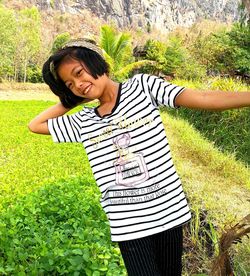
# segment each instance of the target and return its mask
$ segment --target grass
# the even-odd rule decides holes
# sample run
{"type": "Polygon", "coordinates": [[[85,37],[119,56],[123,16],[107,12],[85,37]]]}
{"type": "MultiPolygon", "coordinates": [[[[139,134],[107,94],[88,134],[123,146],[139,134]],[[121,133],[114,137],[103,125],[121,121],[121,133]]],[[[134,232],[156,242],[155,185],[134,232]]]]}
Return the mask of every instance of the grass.
{"type": "MultiPolygon", "coordinates": [[[[217,235],[219,235],[226,225],[233,225],[249,213],[250,207],[250,170],[242,163],[236,160],[233,154],[224,154],[216,148],[189,124],[186,120],[172,118],[163,108],[161,114],[172,151],[173,158],[174,160],[192,209],[196,211],[193,217],[193,224],[199,224],[193,226],[194,230],[191,234],[191,238],[196,239],[197,246],[191,242],[199,256],[199,260],[194,260],[192,256],[187,255],[187,264],[189,257],[193,262],[197,261],[196,270],[192,271],[194,267],[190,267],[188,271],[194,273],[208,271],[210,263],[206,252],[204,252],[204,238],[200,228],[199,216],[195,215],[200,212],[208,212],[204,221],[217,229],[217,235]],[[201,237],[198,240],[198,232],[201,237]]],[[[236,262],[240,263],[246,271],[250,271],[250,263],[249,258],[245,256],[250,254],[249,245],[248,247],[246,238],[243,244],[235,247],[235,256],[236,262]]],[[[216,239],[213,231],[210,227],[210,233],[212,242],[216,239]]],[[[213,244],[213,250],[216,251],[217,244],[213,244]]]]}
{"type": "MultiPolygon", "coordinates": [[[[18,215],[16,206],[26,206],[32,210],[32,203],[42,203],[46,196],[41,196],[41,191],[46,188],[46,195],[63,198],[63,194],[58,195],[54,187],[59,183],[70,184],[68,192],[80,189],[83,193],[85,189],[80,188],[83,181],[94,186],[94,181],[85,151],[81,144],[54,144],[50,136],[37,135],[29,132],[27,126],[28,122],[38,113],[53,104],[53,102],[39,101],[1,101],[0,106],[0,134],[1,138],[0,157],[0,214],[2,211],[2,218],[18,215]],[[72,181],[77,184],[71,185],[72,181]]],[[[192,209],[198,213],[202,210],[207,210],[207,219],[212,226],[220,232],[224,226],[236,222],[248,213],[250,209],[250,170],[241,163],[235,160],[233,155],[223,154],[218,150],[185,121],[171,117],[168,113],[162,110],[161,114],[172,151],[174,160],[192,209]]],[[[193,249],[203,255],[195,259],[186,252],[185,257],[186,268],[183,275],[208,272],[210,260],[198,240],[200,238],[199,231],[200,226],[199,217],[193,217],[194,229],[192,233],[193,242],[197,241],[199,249],[194,245],[193,249]],[[192,264],[190,260],[195,260],[192,264]]],[[[250,248],[244,243],[235,247],[235,257],[239,271],[250,271],[249,256],[250,248]]],[[[213,235],[211,239],[216,240],[215,233],[210,231],[213,235]]],[[[37,215],[31,212],[30,217],[37,215]]],[[[49,218],[45,215],[44,222],[49,218]]],[[[63,204],[60,208],[64,208],[63,204]]]]}
{"type": "Polygon", "coordinates": [[[190,80],[178,79],[174,79],[173,82],[178,85],[183,86],[194,89],[209,90],[215,90],[230,91],[234,92],[235,91],[249,91],[250,89],[250,85],[245,84],[241,81],[230,78],[216,77],[212,77],[214,78],[205,78],[207,79],[201,81],[197,80],[190,80]]]}
{"type": "Polygon", "coordinates": [[[44,92],[44,91],[48,92],[50,91],[48,86],[44,83],[28,83],[12,82],[4,81],[0,83],[0,91],[10,90],[13,91],[13,90],[20,91],[40,91],[44,92]]]}
{"type": "Polygon", "coordinates": [[[250,206],[248,200],[250,188],[250,170],[241,163],[235,160],[234,156],[229,154],[224,154],[219,151],[191,126],[186,121],[179,119],[175,119],[169,116],[164,110],[161,114],[162,118],[165,123],[165,128],[169,138],[176,165],[180,174],[188,194],[200,202],[200,206],[210,210],[212,217],[218,220],[217,224],[221,226],[230,221],[235,222],[237,219],[247,215],[250,206]]]}
{"type": "Polygon", "coordinates": [[[14,202],[16,197],[20,197],[33,191],[48,181],[52,182],[61,179],[66,179],[70,177],[76,177],[85,174],[92,175],[90,169],[87,157],[81,144],[53,144],[50,136],[40,136],[29,132],[27,125],[30,120],[37,114],[54,103],[50,102],[36,101],[2,101],[0,104],[1,113],[0,130],[1,141],[0,154],[0,180],[1,184],[0,189],[0,210],[5,207],[14,202]]]}

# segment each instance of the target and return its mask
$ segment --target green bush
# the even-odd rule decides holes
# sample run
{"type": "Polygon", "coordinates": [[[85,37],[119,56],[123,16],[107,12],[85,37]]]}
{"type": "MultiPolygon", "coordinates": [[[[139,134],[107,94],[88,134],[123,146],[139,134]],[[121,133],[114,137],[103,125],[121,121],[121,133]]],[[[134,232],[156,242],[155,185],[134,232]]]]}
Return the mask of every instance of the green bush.
{"type": "Polygon", "coordinates": [[[22,198],[19,198],[15,205],[3,214],[1,214],[0,229],[0,275],[111,275],[125,275],[125,271],[119,248],[111,244],[108,223],[105,215],[99,203],[99,193],[94,183],[89,183],[88,177],[82,177],[68,180],[46,185],[32,193],[22,198]]]}
{"type": "Polygon", "coordinates": [[[241,82],[233,79],[231,78],[216,78],[211,81],[210,88],[213,90],[231,91],[247,91],[247,89],[245,85],[241,82]]]}
{"type": "Polygon", "coordinates": [[[175,75],[177,78],[181,78],[187,80],[201,80],[205,78],[206,76],[206,70],[205,66],[202,65],[197,62],[193,57],[189,56],[186,57],[186,58],[180,65],[176,70],[175,75]]]}
{"type": "Polygon", "coordinates": [[[232,25],[231,30],[226,30],[226,29],[214,32],[212,32],[208,35],[201,31],[194,41],[191,46],[191,52],[198,62],[206,66],[208,73],[217,74],[225,74],[234,75],[237,71],[241,74],[249,74],[250,70],[250,48],[249,44],[250,34],[250,25],[241,25],[237,23],[232,25]]]}
{"type": "Polygon", "coordinates": [[[39,83],[43,82],[42,73],[42,72],[41,68],[36,65],[32,65],[34,66],[29,66],[27,69],[27,82],[35,83],[39,83]]]}
{"type": "Polygon", "coordinates": [[[55,37],[52,47],[51,52],[52,54],[56,52],[59,49],[66,43],[71,39],[70,34],[68,32],[64,32],[64,33],[59,34],[55,37]]]}
{"type": "Polygon", "coordinates": [[[182,41],[178,37],[172,36],[174,37],[170,37],[168,41],[166,46],[166,50],[164,54],[164,56],[166,60],[166,65],[164,69],[163,67],[163,72],[168,75],[175,74],[177,69],[182,65],[185,60],[187,55],[187,51],[182,47],[182,41]]]}

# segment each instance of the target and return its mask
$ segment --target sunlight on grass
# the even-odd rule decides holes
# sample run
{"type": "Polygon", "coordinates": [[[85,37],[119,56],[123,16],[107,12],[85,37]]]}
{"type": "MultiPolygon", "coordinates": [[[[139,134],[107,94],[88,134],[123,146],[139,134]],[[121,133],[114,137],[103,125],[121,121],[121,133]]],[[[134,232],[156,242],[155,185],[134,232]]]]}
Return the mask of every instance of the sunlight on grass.
{"type": "MultiPolygon", "coordinates": [[[[41,111],[54,104],[53,102],[39,101],[1,101],[0,106],[0,134],[2,139],[0,150],[0,211],[3,215],[5,210],[14,210],[18,204],[22,207],[22,200],[29,202],[29,196],[46,187],[57,185],[61,180],[64,184],[73,182],[77,185],[81,185],[83,175],[85,184],[94,185],[94,179],[89,165],[87,156],[81,144],[54,144],[50,136],[32,134],[27,127],[28,122],[41,111]]],[[[199,239],[199,231],[201,227],[198,217],[200,210],[207,210],[208,222],[219,231],[226,225],[235,223],[250,211],[250,170],[232,156],[223,154],[204,138],[191,126],[185,120],[175,119],[162,109],[161,114],[176,166],[183,183],[183,187],[190,202],[190,207],[196,212],[193,218],[193,232],[190,238],[200,249],[204,251],[199,261],[203,262],[200,271],[209,270],[209,261],[199,239]]],[[[245,244],[236,246],[237,255],[235,259],[237,263],[238,271],[244,271],[245,267],[250,267],[247,263],[250,247],[245,244]]],[[[194,267],[195,274],[199,272],[194,267]]],[[[183,275],[188,275],[184,269],[183,275]]],[[[27,208],[34,208],[30,204],[27,208]]],[[[98,193],[98,188],[93,189],[98,193]]],[[[188,253],[184,258],[189,258],[188,253]]],[[[118,254],[116,258],[120,259],[118,254]]],[[[80,105],[77,109],[81,109],[80,105]]]]}
{"type": "Polygon", "coordinates": [[[39,135],[31,133],[27,127],[28,122],[40,112],[53,104],[52,102],[32,101],[16,102],[6,101],[0,103],[0,117],[1,115],[0,128],[1,143],[0,154],[0,210],[4,203],[6,207],[11,203],[15,202],[15,198],[26,194],[43,185],[43,183],[56,181],[59,179],[66,179],[87,174],[91,178],[93,177],[90,168],[87,157],[81,144],[68,144],[64,143],[58,144],[53,143],[51,137],[46,135],[39,135]]]}
{"type": "Polygon", "coordinates": [[[218,225],[222,226],[231,220],[235,222],[249,213],[250,207],[250,170],[240,163],[236,161],[233,155],[226,155],[222,153],[207,141],[184,120],[174,119],[165,112],[162,112],[161,115],[163,119],[165,128],[168,135],[175,162],[180,175],[183,181],[187,193],[190,198],[195,198],[199,204],[210,210],[211,217],[215,220],[218,225]]]}

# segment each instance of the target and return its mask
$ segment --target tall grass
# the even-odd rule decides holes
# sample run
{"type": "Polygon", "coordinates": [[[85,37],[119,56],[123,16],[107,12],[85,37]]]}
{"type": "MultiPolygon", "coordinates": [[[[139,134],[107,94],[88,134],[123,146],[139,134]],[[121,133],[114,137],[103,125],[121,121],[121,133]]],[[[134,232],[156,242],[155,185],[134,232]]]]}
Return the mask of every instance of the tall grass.
{"type": "MultiPolygon", "coordinates": [[[[170,111],[172,115],[185,119],[197,129],[208,139],[224,152],[228,152],[234,155],[238,159],[244,162],[248,165],[250,164],[250,141],[249,137],[250,133],[250,109],[246,108],[229,110],[221,112],[215,112],[200,110],[194,110],[181,108],[177,110],[170,111]]],[[[176,80],[175,83],[189,88],[205,90],[214,90],[231,91],[236,93],[246,91],[250,91],[250,87],[241,82],[230,79],[215,78],[202,82],[194,81],[194,82],[182,80],[176,80]]]]}
{"type": "MultiPolygon", "coordinates": [[[[53,144],[50,136],[37,135],[30,133],[27,128],[27,123],[37,114],[54,103],[51,102],[33,101],[2,101],[0,105],[0,134],[1,138],[0,157],[0,264],[0,272],[4,275],[14,275],[18,271],[24,275],[47,275],[59,275],[64,272],[80,275],[125,275],[124,265],[117,244],[110,245],[109,230],[106,218],[98,203],[100,193],[95,185],[87,157],[81,144],[53,144]]],[[[184,120],[176,119],[162,110],[162,116],[173,154],[173,157],[194,215],[190,227],[185,230],[185,244],[186,248],[183,275],[208,272],[211,255],[215,253],[206,244],[215,244],[216,240],[214,230],[219,234],[225,225],[232,222],[236,222],[246,214],[250,208],[250,204],[247,200],[250,196],[250,171],[241,162],[236,162],[233,155],[224,155],[207,141],[184,120]],[[205,210],[206,216],[201,218],[205,210]]],[[[248,257],[250,250],[244,243],[236,247],[235,258],[239,271],[249,271],[248,257]]]]}
{"type": "MultiPolygon", "coordinates": [[[[184,189],[188,197],[190,206],[194,212],[191,229],[187,230],[186,242],[188,250],[192,255],[186,254],[186,263],[187,271],[185,275],[191,275],[188,273],[207,273],[209,270],[211,258],[209,254],[210,248],[206,246],[206,232],[210,233],[209,243],[213,248],[213,257],[216,253],[216,237],[212,230],[216,229],[219,238],[225,226],[235,224],[249,213],[250,207],[249,197],[250,193],[250,171],[242,162],[236,161],[234,155],[230,154],[224,154],[213,146],[203,135],[199,133],[186,121],[182,119],[176,119],[168,114],[166,110],[162,109],[161,115],[163,119],[165,127],[178,171],[182,179],[184,189]],[[206,214],[201,223],[200,214],[206,214]],[[187,266],[192,263],[192,267],[187,266]]],[[[235,246],[235,258],[246,271],[250,271],[250,267],[249,258],[245,256],[250,254],[246,239],[244,244],[235,246]]]]}

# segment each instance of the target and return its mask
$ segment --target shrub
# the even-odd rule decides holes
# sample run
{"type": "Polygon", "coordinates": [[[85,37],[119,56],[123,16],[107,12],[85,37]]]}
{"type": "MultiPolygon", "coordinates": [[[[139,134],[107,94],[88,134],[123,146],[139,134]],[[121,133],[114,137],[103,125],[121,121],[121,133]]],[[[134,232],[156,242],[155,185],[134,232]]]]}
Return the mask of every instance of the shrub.
{"type": "Polygon", "coordinates": [[[206,67],[198,63],[195,59],[190,56],[183,61],[181,65],[177,68],[175,76],[178,78],[182,78],[186,80],[201,80],[205,78],[206,76],[206,67]]]}
{"type": "Polygon", "coordinates": [[[235,80],[231,78],[216,78],[211,81],[210,88],[213,90],[231,91],[245,91],[247,90],[245,85],[240,81],[235,80]]]}
{"type": "Polygon", "coordinates": [[[163,72],[168,75],[172,75],[176,73],[176,70],[178,70],[185,60],[187,54],[185,49],[182,47],[182,43],[180,39],[177,37],[171,37],[168,41],[166,47],[166,52],[165,50],[164,56],[166,60],[166,65],[164,69],[163,67],[163,72]]]}
{"type": "Polygon", "coordinates": [[[71,38],[69,33],[67,32],[63,32],[65,33],[58,34],[55,38],[52,46],[51,53],[54,53],[64,45],[64,44],[70,40],[70,38],[71,38]]]}
{"type": "Polygon", "coordinates": [[[41,69],[39,66],[35,65],[31,66],[30,65],[27,69],[27,82],[35,83],[39,83],[43,82],[42,74],[41,69]]]}
{"type": "Polygon", "coordinates": [[[0,229],[0,275],[66,275],[124,275],[124,267],[120,253],[119,248],[110,243],[110,235],[106,217],[99,203],[99,193],[96,187],[90,183],[87,177],[85,177],[46,185],[28,196],[19,199],[15,205],[3,214],[1,214],[0,229]]]}

